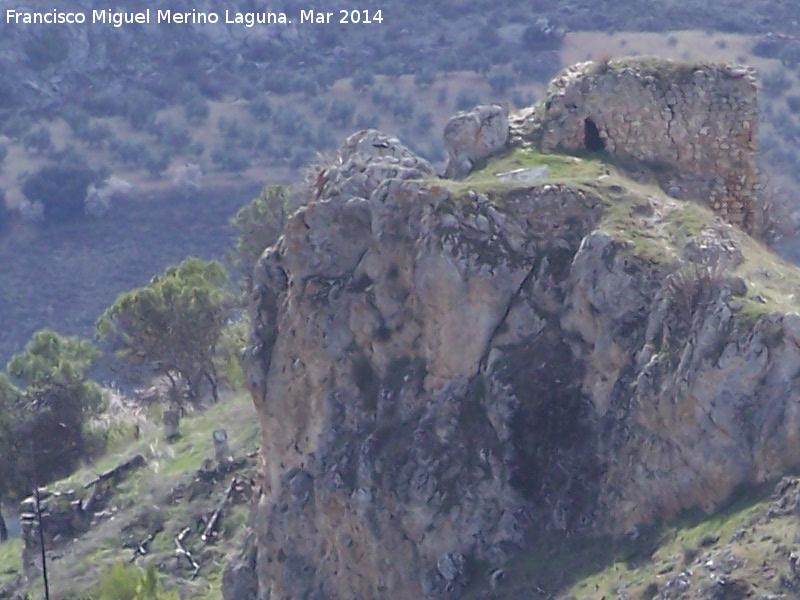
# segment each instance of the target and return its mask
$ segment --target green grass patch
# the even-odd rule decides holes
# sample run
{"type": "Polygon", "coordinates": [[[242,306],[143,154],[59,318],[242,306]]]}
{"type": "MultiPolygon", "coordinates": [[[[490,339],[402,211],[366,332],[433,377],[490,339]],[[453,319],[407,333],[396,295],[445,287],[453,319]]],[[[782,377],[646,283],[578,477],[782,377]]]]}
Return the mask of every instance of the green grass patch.
{"type": "MultiPolygon", "coordinates": [[[[184,417],[181,421],[180,430],[183,436],[171,444],[166,441],[161,427],[154,427],[137,441],[108,454],[91,465],[86,466],[55,485],[56,490],[77,489],[100,473],[111,468],[137,453],[141,453],[149,463],[141,471],[146,472],[152,470],[157,473],[172,475],[186,474],[199,468],[205,459],[214,457],[212,435],[214,430],[224,428],[228,431],[229,444],[234,451],[249,452],[258,447],[260,442],[260,431],[255,410],[248,395],[240,392],[204,410],[184,417]]],[[[136,471],[128,481],[136,480],[140,475],[136,471]]]]}
{"type": "MultiPolygon", "coordinates": [[[[62,556],[50,563],[52,580],[61,582],[60,592],[79,596],[94,586],[105,571],[117,562],[130,560],[133,550],[122,546],[126,539],[141,540],[149,533],[152,521],[163,522],[163,529],[150,543],[148,556],[138,560],[141,565],[157,563],[167,586],[180,588],[182,596],[209,600],[220,597],[221,575],[228,556],[237,550],[249,512],[248,504],[228,507],[221,522],[219,539],[205,547],[199,539],[197,519],[210,513],[224,491],[226,482],[216,485],[212,493],[198,495],[191,500],[186,496],[174,504],[166,503],[172,489],[190,482],[205,460],[214,458],[212,431],[221,428],[227,429],[230,449],[236,457],[256,451],[260,443],[259,422],[249,395],[241,393],[229,396],[217,404],[183,418],[180,427],[183,437],[173,443],[165,442],[162,427],[148,427],[136,442],[109,455],[52,486],[56,490],[72,489],[79,491],[99,473],[138,453],[145,457],[147,463],[117,483],[108,507],[111,515],[65,548],[62,556]],[[174,539],[184,527],[193,527],[186,544],[203,559],[198,579],[191,580],[175,557],[174,539]],[[139,518],[148,515],[144,522],[139,518]]],[[[0,565],[21,565],[21,541],[0,545],[0,565]]],[[[0,585],[3,581],[5,568],[0,568],[0,585]]],[[[35,581],[27,587],[34,591],[35,581]]]]}
{"type": "Polygon", "coordinates": [[[16,579],[16,577],[22,574],[22,548],[23,546],[21,538],[15,538],[0,544],[0,588],[16,579]]]}
{"type": "Polygon", "coordinates": [[[471,172],[466,179],[460,181],[435,179],[429,180],[428,184],[442,186],[449,190],[455,200],[464,200],[471,192],[487,194],[493,201],[502,202],[503,195],[509,191],[532,188],[547,184],[567,183],[580,187],[595,183],[598,177],[605,172],[602,162],[595,158],[584,158],[562,154],[543,153],[529,148],[515,148],[492,158],[484,165],[471,172]],[[545,176],[535,181],[501,180],[498,175],[522,169],[536,168],[547,167],[547,172],[545,176]]]}
{"type": "Polygon", "coordinates": [[[744,261],[734,272],[744,278],[748,285],[748,291],[739,315],[746,320],[751,322],[775,312],[784,313],[794,311],[800,312],[800,268],[784,261],[756,240],[742,235],[742,246],[744,261]]]}
{"type": "Polygon", "coordinates": [[[667,211],[665,217],[670,237],[673,243],[677,246],[682,248],[694,237],[700,235],[705,227],[712,223],[714,218],[713,214],[710,210],[690,202],[685,202],[679,207],[674,208],[667,211]]]}
{"type": "MultiPolygon", "coordinates": [[[[512,600],[518,597],[519,590],[537,587],[553,598],[571,598],[583,600],[615,597],[624,586],[631,598],[642,598],[652,591],[657,580],[663,582],[665,573],[678,572],[705,550],[718,548],[725,544],[738,529],[750,526],[767,505],[774,481],[762,486],[739,490],[735,500],[711,516],[699,511],[688,512],[667,523],[645,529],[634,539],[629,536],[614,538],[607,536],[585,539],[549,537],[537,540],[532,550],[509,565],[506,578],[494,597],[498,600],[512,600]]],[[[477,585],[464,597],[469,598],[483,597],[477,585]]]]}

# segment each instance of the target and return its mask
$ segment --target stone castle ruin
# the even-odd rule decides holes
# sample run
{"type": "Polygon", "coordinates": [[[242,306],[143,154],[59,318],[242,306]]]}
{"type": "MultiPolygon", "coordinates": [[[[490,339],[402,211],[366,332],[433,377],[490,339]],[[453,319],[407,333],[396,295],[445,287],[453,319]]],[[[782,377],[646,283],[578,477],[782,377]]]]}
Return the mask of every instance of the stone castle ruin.
{"type": "Polygon", "coordinates": [[[754,70],[748,67],[717,64],[687,64],[653,58],[615,59],[605,63],[585,62],[564,70],[549,86],[543,107],[535,111],[540,129],[537,136],[542,149],[572,152],[605,152],[621,160],[647,167],[657,175],[660,183],[674,195],[703,201],[725,219],[751,233],[757,229],[756,197],[758,178],[755,161],[757,116],[757,91],[754,70]]]}

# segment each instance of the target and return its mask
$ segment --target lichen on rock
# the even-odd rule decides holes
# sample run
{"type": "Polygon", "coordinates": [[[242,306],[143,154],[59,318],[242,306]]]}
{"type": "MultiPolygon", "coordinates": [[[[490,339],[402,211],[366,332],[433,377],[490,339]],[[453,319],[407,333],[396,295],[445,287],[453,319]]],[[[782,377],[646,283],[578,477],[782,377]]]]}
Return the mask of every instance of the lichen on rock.
{"type": "MultiPolygon", "coordinates": [[[[617,535],[695,507],[712,512],[740,486],[774,479],[800,460],[800,393],[795,382],[800,370],[800,317],[776,300],[785,297],[784,284],[757,274],[775,268],[788,287],[800,285],[800,272],[766,255],[745,233],[699,206],[636,183],[611,166],[593,173],[580,158],[565,160],[541,181],[503,181],[491,176],[508,168],[501,155],[477,178],[457,182],[434,178],[429,164],[386,135],[368,130],[349,139],[309,189],[310,202],[291,218],[278,244],[266,250],[256,268],[251,309],[253,327],[246,369],[263,428],[264,490],[255,513],[256,569],[260,597],[311,598],[344,597],[405,599],[458,597],[466,585],[486,583],[487,574],[474,565],[500,566],[547,533],[575,536],[617,535]],[[756,308],[761,296],[773,299],[780,309],[756,308]]],[[[566,132],[573,114],[568,110],[560,126],[566,132]]]]}
{"type": "Polygon", "coordinates": [[[507,110],[499,105],[481,105],[470,111],[460,112],[449,120],[444,129],[444,141],[449,156],[445,176],[452,179],[459,179],[464,177],[483,161],[504,148],[508,139],[509,131],[507,110]]]}
{"type": "Polygon", "coordinates": [[[752,233],[756,231],[756,199],[758,180],[755,158],[758,114],[755,74],[753,69],[738,65],[686,63],[648,57],[581,63],[564,70],[550,85],[543,103],[535,113],[527,112],[512,122],[512,137],[521,140],[535,138],[542,149],[572,152],[605,152],[609,155],[664,171],[661,176],[665,189],[673,188],[684,196],[705,202],[726,219],[752,233]]]}

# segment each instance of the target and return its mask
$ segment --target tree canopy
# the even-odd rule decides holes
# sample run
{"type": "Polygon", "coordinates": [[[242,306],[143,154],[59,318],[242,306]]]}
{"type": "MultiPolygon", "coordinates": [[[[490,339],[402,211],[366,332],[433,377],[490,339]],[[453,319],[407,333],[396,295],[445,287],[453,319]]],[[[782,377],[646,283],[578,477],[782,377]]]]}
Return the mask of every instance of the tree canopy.
{"type": "Polygon", "coordinates": [[[44,207],[45,217],[57,221],[61,221],[82,216],[84,212],[84,204],[89,184],[97,183],[98,177],[94,170],[84,164],[71,164],[67,162],[63,164],[55,164],[47,165],[27,176],[22,185],[22,192],[30,202],[41,202],[44,207]]]}
{"type": "Polygon", "coordinates": [[[214,363],[214,354],[223,329],[231,316],[232,300],[227,273],[218,261],[208,262],[192,257],[152,279],[148,285],[122,294],[99,318],[96,325],[99,338],[108,342],[121,360],[132,365],[148,367],[154,374],[167,376],[172,382],[175,390],[176,377],[182,377],[188,384],[191,393],[195,394],[201,381],[206,380],[211,383],[212,391],[216,396],[216,375],[214,363]]]}
{"type": "Polygon", "coordinates": [[[253,268],[265,249],[275,243],[282,232],[288,218],[298,206],[289,187],[281,185],[271,185],[264,188],[260,195],[237,212],[231,221],[238,233],[235,244],[235,251],[231,258],[231,262],[242,278],[243,288],[247,291],[251,288],[253,268]]]}
{"type": "Polygon", "coordinates": [[[102,406],[102,389],[87,377],[87,373],[100,354],[89,340],[73,337],[64,337],[50,330],[43,330],[35,333],[23,352],[12,357],[7,366],[7,374],[0,374],[0,495],[19,495],[30,489],[33,470],[31,459],[35,455],[38,483],[44,483],[70,473],[84,452],[84,426],[87,416],[102,406]]]}

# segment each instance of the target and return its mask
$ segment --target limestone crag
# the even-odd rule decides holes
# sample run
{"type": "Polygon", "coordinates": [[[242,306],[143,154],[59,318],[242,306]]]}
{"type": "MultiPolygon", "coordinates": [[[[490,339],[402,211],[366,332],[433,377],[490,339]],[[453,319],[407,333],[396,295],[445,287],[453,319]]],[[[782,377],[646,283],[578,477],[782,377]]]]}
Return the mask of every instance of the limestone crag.
{"type": "Polygon", "coordinates": [[[449,157],[445,176],[452,179],[459,179],[465,176],[485,159],[503,149],[508,141],[509,131],[507,110],[499,105],[479,106],[472,110],[459,113],[449,120],[444,130],[444,141],[449,157]]]}
{"type": "Polygon", "coordinates": [[[727,220],[752,233],[756,230],[756,196],[758,180],[755,162],[757,115],[755,71],[744,66],[716,64],[682,64],[654,58],[615,59],[605,63],[585,62],[566,69],[550,84],[542,107],[532,120],[530,111],[516,120],[516,135],[523,139],[531,135],[531,125],[535,123],[537,142],[546,150],[590,152],[604,150],[611,155],[665,171],[665,188],[672,188],[678,194],[704,201],[727,220]]]}
{"type": "MultiPolygon", "coordinates": [[[[499,178],[508,162],[489,163],[473,191],[468,183],[435,179],[427,162],[415,156],[396,139],[372,130],[348,138],[333,163],[321,170],[309,190],[309,203],[294,214],[277,244],[264,252],[256,267],[250,309],[253,329],[246,355],[246,373],[263,428],[264,489],[254,513],[254,535],[241,560],[226,569],[226,599],[238,588],[257,598],[457,598],[469,583],[486,584],[485,566],[501,566],[545,534],[581,536],[635,532],[638,526],[696,508],[712,512],[740,486],[777,478],[800,461],[800,315],[775,300],[788,292],[768,287],[781,278],[800,286],[800,273],[768,256],[739,228],[694,204],[638,185],[610,166],[600,165],[590,181],[585,160],[564,157],[541,182],[499,178]],[[779,269],[782,278],[757,275],[779,269]]],[[[531,111],[511,117],[511,145],[522,145],[543,122],[531,111]]],[[[526,150],[501,150],[526,161],[526,150]]]]}

